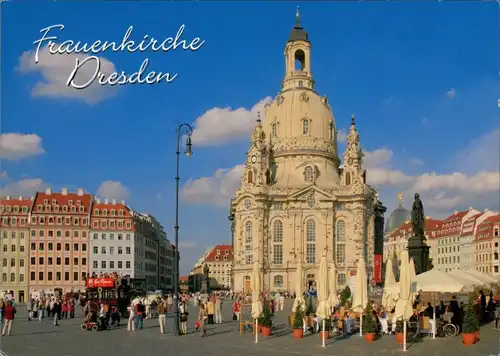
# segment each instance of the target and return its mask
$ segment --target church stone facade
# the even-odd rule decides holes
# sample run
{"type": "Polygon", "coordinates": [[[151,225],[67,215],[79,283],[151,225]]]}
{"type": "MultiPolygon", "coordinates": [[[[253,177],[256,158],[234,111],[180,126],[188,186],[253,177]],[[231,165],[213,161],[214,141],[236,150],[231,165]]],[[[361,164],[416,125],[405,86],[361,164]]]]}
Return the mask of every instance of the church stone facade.
{"type": "Polygon", "coordinates": [[[299,263],[303,264],[305,286],[314,281],[319,271],[319,262],[322,255],[326,254],[329,262],[336,264],[339,288],[349,283],[350,277],[355,276],[358,258],[364,257],[368,267],[372,265],[373,256],[374,224],[373,205],[376,200],[376,192],[366,184],[366,172],[363,167],[363,154],[360,147],[360,139],[353,115],[348,138],[347,148],[343,155],[343,168],[337,150],[337,133],[335,120],[326,96],[321,96],[314,90],[315,84],[311,70],[311,44],[297,12],[296,24],[291,33],[285,47],[286,74],[282,82],[282,89],[272,101],[266,105],[262,117],[258,116],[245,163],[246,169],[231,205],[231,215],[234,251],[233,280],[233,290],[250,292],[250,279],[254,261],[258,261],[262,269],[262,289],[272,291],[291,291],[295,289],[294,274],[299,263]]]}

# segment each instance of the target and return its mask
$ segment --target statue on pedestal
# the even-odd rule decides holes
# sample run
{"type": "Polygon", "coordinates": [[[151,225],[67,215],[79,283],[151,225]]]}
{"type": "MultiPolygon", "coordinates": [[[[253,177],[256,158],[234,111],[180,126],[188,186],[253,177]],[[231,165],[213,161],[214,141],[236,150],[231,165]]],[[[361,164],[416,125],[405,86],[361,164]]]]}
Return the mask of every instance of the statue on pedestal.
{"type": "Polygon", "coordinates": [[[421,201],[418,192],[414,196],[415,199],[412,207],[411,216],[412,221],[411,222],[414,236],[425,236],[424,232],[425,220],[424,210],[422,201],[421,201]]]}

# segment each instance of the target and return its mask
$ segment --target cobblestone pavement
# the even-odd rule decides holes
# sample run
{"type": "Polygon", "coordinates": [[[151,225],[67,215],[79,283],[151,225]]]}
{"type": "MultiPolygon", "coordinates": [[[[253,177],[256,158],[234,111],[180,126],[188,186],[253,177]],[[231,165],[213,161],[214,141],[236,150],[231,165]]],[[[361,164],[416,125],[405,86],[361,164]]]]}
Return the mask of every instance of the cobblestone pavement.
{"type": "MultiPolygon", "coordinates": [[[[74,319],[62,320],[57,328],[46,318],[41,324],[37,321],[28,322],[26,309],[21,306],[18,312],[12,335],[1,339],[0,355],[17,356],[85,356],[98,354],[112,356],[116,355],[153,356],[171,354],[176,356],[200,354],[207,355],[219,355],[226,353],[248,355],[320,355],[324,354],[347,355],[377,355],[402,354],[401,349],[393,336],[386,336],[369,345],[358,335],[351,335],[345,338],[329,339],[325,348],[321,347],[319,334],[305,337],[301,340],[294,340],[286,323],[288,312],[277,313],[275,329],[272,336],[268,338],[262,337],[256,345],[253,336],[249,331],[240,336],[237,323],[229,321],[221,325],[208,325],[208,338],[201,338],[193,329],[194,319],[197,311],[194,307],[190,308],[189,335],[176,337],[171,333],[173,326],[172,316],[168,318],[167,335],[160,334],[157,320],[146,320],[143,330],[128,332],[125,327],[117,328],[109,331],[91,332],[80,331],[81,315],[74,319]]],[[[481,328],[481,340],[478,344],[468,347],[463,346],[460,337],[434,340],[426,338],[419,342],[408,345],[408,355],[442,356],[471,355],[498,356],[500,351],[499,337],[500,332],[493,330],[491,324],[481,328]]],[[[230,303],[224,303],[224,316],[231,317],[230,303]]],[[[292,305],[287,305],[285,310],[290,310],[292,305]]]]}

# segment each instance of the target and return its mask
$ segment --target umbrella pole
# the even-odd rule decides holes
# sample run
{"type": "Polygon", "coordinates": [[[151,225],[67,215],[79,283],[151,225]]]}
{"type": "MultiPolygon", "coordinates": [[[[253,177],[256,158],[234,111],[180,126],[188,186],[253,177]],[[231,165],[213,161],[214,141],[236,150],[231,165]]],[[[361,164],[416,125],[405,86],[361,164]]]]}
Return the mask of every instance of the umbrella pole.
{"type": "Polygon", "coordinates": [[[437,338],[436,337],[436,330],[437,324],[436,320],[435,305],[436,305],[435,298],[435,293],[433,293],[433,339],[437,338]]]}
{"type": "Polygon", "coordinates": [[[360,313],[360,336],[362,336],[363,324],[363,315],[364,314],[360,313]]]}
{"type": "Polygon", "coordinates": [[[322,347],[325,347],[326,345],[326,337],[325,330],[326,332],[325,323],[325,319],[323,319],[322,324],[322,330],[323,332],[321,336],[322,342],[322,347]]]}
{"type": "Polygon", "coordinates": [[[407,351],[406,345],[407,329],[407,324],[406,320],[404,320],[403,337],[403,351],[407,351]]]}
{"type": "Polygon", "coordinates": [[[258,336],[259,332],[258,327],[258,320],[256,317],[255,322],[255,343],[258,343],[258,336]]]}

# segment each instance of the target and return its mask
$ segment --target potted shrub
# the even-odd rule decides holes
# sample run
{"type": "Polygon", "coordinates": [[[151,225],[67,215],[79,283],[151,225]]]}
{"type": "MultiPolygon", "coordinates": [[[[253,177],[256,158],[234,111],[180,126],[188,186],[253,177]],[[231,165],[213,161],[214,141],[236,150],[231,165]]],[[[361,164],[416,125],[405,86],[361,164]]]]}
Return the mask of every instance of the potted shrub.
{"type": "Polygon", "coordinates": [[[362,324],[365,340],[368,342],[373,342],[375,338],[377,331],[377,325],[374,319],[373,318],[372,307],[370,302],[368,302],[367,306],[365,309],[364,314],[360,317],[363,317],[363,326],[362,324]]]}
{"type": "Polygon", "coordinates": [[[304,319],[305,315],[304,311],[302,309],[302,305],[298,304],[295,311],[293,325],[292,324],[293,332],[292,330],[293,336],[297,339],[301,339],[303,336],[304,319]]]}
{"type": "Polygon", "coordinates": [[[351,296],[351,291],[349,287],[350,286],[346,286],[342,291],[340,295],[340,304],[341,306],[345,306],[346,302],[348,301],[351,296]]]}
{"type": "Polygon", "coordinates": [[[396,322],[395,331],[396,335],[396,339],[399,344],[403,344],[404,340],[404,320],[400,319],[399,321],[399,318],[396,322]]]}
{"type": "Polygon", "coordinates": [[[463,340],[463,344],[467,346],[474,344],[477,340],[477,335],[475,334],[479,332],[479,325],[478,321],[476,317],[474,298],[471,293],[469,299],[464,319],[462,336],[463,340]]]}
{"type": "Polygon", "coordinates": [[[261,330],[262,335],[265,336],[270,336],[273,318],[273,314],[268,303],[265,303],[265,304],[262,317],[259,318],[258,323],[261,330]]]}

